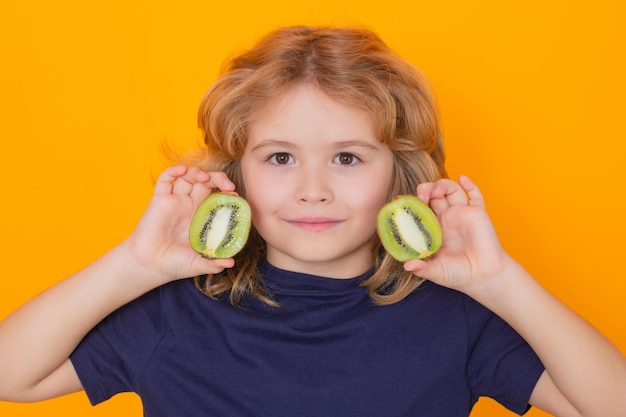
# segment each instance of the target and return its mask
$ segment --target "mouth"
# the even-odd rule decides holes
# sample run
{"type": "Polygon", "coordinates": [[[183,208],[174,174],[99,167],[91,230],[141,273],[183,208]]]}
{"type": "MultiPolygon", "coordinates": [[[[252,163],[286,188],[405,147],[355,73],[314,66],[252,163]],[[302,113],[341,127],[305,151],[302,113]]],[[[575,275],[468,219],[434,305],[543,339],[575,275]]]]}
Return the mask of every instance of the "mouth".
{"type": "Polygon", "coordinates": [[[344,221],[338,219],[319,217],[303,217],[305,218],[300,218],[289,220],[288,219],[288,223],[303,230],[313,232],[322,232],[330,229],[342,223],[344,221]]]}

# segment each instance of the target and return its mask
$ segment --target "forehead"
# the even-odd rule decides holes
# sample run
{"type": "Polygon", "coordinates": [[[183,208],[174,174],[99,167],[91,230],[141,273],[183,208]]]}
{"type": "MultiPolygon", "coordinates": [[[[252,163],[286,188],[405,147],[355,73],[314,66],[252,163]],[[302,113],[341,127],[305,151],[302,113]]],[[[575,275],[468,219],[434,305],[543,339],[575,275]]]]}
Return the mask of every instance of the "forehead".
{"type": "Polygon", "coordinates": [[[342,137],[357,136],[361,138],[376,138],[374,120],[370,112],[356,106],[345,104],[330,97],[320,89],[310,84],[298,84],[279,95],[253,114],[250,121],[249,130],[250,139],[268,135],[283,135],[314,134],[320,137],[342,137]]]}

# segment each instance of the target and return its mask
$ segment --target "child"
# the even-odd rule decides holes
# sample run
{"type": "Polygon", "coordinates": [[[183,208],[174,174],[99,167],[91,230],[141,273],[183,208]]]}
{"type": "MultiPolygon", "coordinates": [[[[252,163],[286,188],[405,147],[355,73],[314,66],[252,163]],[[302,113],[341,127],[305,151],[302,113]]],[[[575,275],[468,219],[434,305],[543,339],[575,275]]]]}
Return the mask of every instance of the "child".
{"type": "Polygon", "coordinates": [[[373,33],[361,29],[292,27],[273,32],[250,50],[232,59],[201,104],[199,121],[207,147],[198,155],[186,155],[181,164],[166,169],[157,181],[152,200],[133,234],[106,255],[23,306],[0,324],[0,398],[11,401],[39,401],[84,389],[94,405],[126,390],[140,395],[146,416],[468,416],[479,396],[489,396],[520,415],[533,405],[559,416],[626,416],[626,359],[603,336],[541,288],[499,245],[478,188],[469,178],[447,179],[437,115],[424,82],[410,65],[400,59],[373,33]],[[376,233],[376,213],[390,197],[414,192],[434,209],[442,225],[445,240],[440,251],[429,260],[394,261],[382,248],[376,233]],[[192,250],[188,242],[188,223],[199,202],[215,191],[236,192],[250,201],[254,226],[246,248],[232,259],[205,259],[192,250]]]}

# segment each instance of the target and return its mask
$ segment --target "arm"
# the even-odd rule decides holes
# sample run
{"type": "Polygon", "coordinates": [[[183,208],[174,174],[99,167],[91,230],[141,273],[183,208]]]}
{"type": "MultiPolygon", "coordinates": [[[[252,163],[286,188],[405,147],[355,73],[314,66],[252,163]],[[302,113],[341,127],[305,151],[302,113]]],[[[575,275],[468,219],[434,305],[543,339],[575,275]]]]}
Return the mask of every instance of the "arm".
{"type": "Polygon", "coordinates": [[[589,324],[546,291],[516,262],[502,249],[485,210],[482,194],[468,178],[460,177],[460,185],[448,180],[419,185],[417,192],[420,198],[431,205],[441,221],[445,236],[443,248],[430,261],[413,260],[406,263],[404,268],[433,281],[466,293],[504,319],[530,344],[542,361],[546,369],[536,386],[530,399],[530,403],[557,416],[626,416],[626,359],[617,348],[589,324]]]}
{"type": "Polygon", "coordinates": [[[95,262],[31,300],[0,323],[0,399],[12,401],[36,401],[54,397],[82,389],[68,356],[92,328],[112,311],[156,287],[173,280],[206,273],[216,273],[233,265],[233,259],[211,260],[202,258],[189,247],[187,234],[189,221],[197,205],[215,188],[230,192],[235,188],[223,173],[206,174],[198,169],[179,166],[167,169],[157,181],[153,198],[146,212],[133,233],[123,242],[95,262]]]}

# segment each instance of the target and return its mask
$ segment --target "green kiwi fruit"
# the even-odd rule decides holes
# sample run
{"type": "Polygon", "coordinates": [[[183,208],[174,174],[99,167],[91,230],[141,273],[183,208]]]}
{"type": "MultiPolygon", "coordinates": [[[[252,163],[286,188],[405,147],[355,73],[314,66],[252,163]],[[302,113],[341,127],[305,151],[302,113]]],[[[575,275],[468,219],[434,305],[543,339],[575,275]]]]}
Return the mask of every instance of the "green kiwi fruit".
{"type": "Polygon", "coordinates": [[[416,258],[423,259],[433,255],[442,245],[442,231],[438,220],[431,208],[414,195],[401,195],[392,199],[382,207],[377,216],[377,231],[385,250],[398,261],[403,262],[416,258]]]}
{"type": "Polygon", "coordinates": [[[230,258],[240,251],[246,245],[251,225],[251,209],[246,200],[239,196],[220,193],[213,193],[200,203],[193,216],[189,231],[189,240],[192,247],[195,251],[208,258],[230,258]]]}

